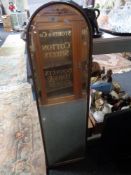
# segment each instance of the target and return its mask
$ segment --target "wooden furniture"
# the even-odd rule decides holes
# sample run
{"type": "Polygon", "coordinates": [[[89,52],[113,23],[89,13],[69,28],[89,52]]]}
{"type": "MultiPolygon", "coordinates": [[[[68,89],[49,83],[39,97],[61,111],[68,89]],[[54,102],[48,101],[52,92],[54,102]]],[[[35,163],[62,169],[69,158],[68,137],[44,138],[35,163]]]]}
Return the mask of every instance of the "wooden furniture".
{"type": "Polygon", "coordinates": [[[130,52],[131,50],[131,36],[114,36],[103,32],[103,34],[101,38],[97,38],[93,39],[93,53],[94,55],[99,54],[106,54],[113,53],[126,52],[130,52]]]}
{"type": "Polygon", "coordinates": [[[2,21],[5,33],[6,32],[11,32],[12,31],[12,27],[11,16],[9,15],[3,15],[2,17],[2,21]]]}

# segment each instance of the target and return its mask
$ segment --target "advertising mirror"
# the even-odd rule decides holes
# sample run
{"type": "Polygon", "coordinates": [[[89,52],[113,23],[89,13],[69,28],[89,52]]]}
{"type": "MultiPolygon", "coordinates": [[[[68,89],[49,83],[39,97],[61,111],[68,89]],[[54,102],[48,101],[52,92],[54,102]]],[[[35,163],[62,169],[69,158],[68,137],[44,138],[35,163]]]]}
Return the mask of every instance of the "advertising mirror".
{"type": "Polygon", "coordinates": [[[83,158],[85,156],[88,119],[89,105],[89,91],[90,83],[92,42],[90,26],[87,18],[82,10],[76,4],[61,2],[51,2],[44,5],[37,10],[33,15],[29,23],[27,30],[27,46],[33,78],[33,90],[37,101],[41,124],[45,147],[45,151],[47,160],[47,166],[51,167],[83,158]]]}

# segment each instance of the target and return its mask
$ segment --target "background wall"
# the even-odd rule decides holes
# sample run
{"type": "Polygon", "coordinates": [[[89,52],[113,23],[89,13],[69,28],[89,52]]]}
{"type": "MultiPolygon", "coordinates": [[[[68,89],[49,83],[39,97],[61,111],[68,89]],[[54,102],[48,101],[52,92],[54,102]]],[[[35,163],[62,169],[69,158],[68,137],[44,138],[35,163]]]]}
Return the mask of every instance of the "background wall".
{"type": "MultiPolygon", "coordinates": [[[[53,0],[28,0],[29,8],[31,14],[39,7],[44,4],[49,2],[53,0]]],[[[81,0],[73,0],[80,5],[83,5],[83,2],[85,1],[81,0]]],[[[66,1],[64,0],[54,0],[57,1],[66,1]]]]}

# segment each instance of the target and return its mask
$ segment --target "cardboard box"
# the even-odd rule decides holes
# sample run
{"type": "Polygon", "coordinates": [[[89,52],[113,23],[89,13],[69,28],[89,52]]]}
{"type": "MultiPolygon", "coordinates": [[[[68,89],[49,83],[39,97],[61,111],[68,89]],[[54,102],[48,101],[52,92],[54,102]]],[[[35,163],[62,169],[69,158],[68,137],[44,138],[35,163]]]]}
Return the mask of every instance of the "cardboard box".
{"type": "Polygon", "coordinates": [[[4,15],[3,17],[2,15],[2,20],[4,28],[12,28],[11,18],[10,15],[4,15]]]}
{"type": "Polygon", "coordinates": [[[6,32],[10,32],[14,30],[13,29],[9,27],[4,27],[4,31],[6,32]]]}

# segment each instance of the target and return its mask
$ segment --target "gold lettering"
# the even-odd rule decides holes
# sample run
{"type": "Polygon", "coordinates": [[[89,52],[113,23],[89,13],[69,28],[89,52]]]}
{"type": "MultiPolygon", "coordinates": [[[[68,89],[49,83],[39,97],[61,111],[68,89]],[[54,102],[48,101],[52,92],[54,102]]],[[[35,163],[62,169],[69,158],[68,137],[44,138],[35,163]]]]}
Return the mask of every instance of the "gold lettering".
{"type": "Polygon", "coordinates": [[[42,32],[42,34],[41,32],[39,36],[42,38],[44,38],[48,36],[47,32],[42,32]]]}
{"type": "Polygon", "coordinates": [[[62,57],[68,57],[70,53],[69,50],[61,50],[63,51],[58,51],[54,52],[56,51],[52,52],[45,52],[44,55],[45,58],[49,58],[62,57]]]}
{"type": "Polygon", "coordinates": [[[48,33],[44,31],[39,34],[39,35],[41,38],[52,37],[60,37],[71,36],[71,32],[72,34],[71,30],[65,30],[67,31],[63,31],[55,32],[57,31],[50,32],[48,33]]]}
{"type": "Polygon", "coordinates": [[[48,50],[48,45],[42,45],[42,50],[48,50]]]}
{"type": "Polygon", "coordinates": [[[69,49],[71,46],[69,42],[65,42],[66,49],[67,47],[69,49]]]}
{"type": "Polygon", "coordinates": [[[52,88],[56,88],[63,87],[69,85],[73,84],[72,83],[71,81],[73,80],[71,80],[72,74],[72,69],[70,68],[66,68],[63,70],[54,70],[46,71],[46,72],[49,76],[50,77],[46,77],[47,81],[47,85],[49,89],[49,87],[52,88]]]}
{"type": "Polygon", "coordinates": [[[70,49],[71,48],[71,44],[68,42],[66,42],[62,44],[56,44],[46,45],[42,45],[42,50],[47,51],[52,51],[59,50],[70,49]]]}

